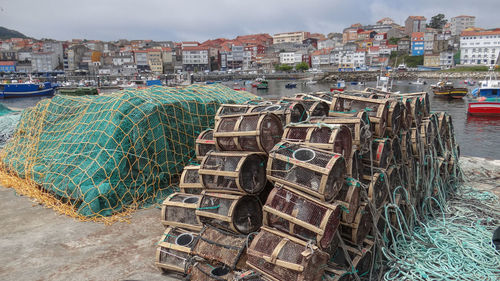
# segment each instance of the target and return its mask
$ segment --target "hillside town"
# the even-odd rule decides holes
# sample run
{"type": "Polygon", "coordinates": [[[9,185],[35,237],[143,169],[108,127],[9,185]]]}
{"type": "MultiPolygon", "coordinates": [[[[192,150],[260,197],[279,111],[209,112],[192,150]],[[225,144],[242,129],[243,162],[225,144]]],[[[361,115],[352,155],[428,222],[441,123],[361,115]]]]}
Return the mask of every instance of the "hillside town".
{"type": "Polygon", "coordinates": [[[126,76],[141,73],[161,74],[187,72],[231,72],[235,71],[254,72],[266,72],[293,68],[300,64],[317,71],[346,71],[377,70],[383,67],[396,67],[400,65],[430,70],[446,69],[459,65],[490,65],[499,63],[500,43],[500,28],[484,29],[475,26],[475,16],[461,15],[453,17],[448,21],[444,19],[444,15],[440,14],[431,19],[421,16],[409,16],[403,26],[397,24],[390,18],[383,18],[373,24],[365,25],[356,22],[339,33],[322,34],[303,31],[278,33],[273,35],[265,34],[240,35],[232,39],[220,38],[208,40],[204,42],[184,42],[139,40],[121,40],[110,42],[86,39],[73,39],[69,41],[59,41],[48,39],[12,38],[0,41],[0,73],[63,73],[67,75],[101,75],[126,76]]]}

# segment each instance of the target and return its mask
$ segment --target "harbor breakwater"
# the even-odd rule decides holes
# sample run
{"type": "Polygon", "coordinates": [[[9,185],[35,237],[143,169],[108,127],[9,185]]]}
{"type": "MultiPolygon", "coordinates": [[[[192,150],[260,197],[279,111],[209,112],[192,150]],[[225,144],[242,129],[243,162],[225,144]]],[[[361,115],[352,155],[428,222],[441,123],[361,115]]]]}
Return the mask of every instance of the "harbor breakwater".
{"type": "MultiPolygon", "coordinates": [[[[357,72],[338,72],[316,73],[299,72],[289,73],[254,74],[237,73],[227,74],[204,74],[195,74],[193,80],[197,82],[212,81],[250,80],[264,77],[269,80],[315,80],[321,82],[330,82],[339,80],[352,81],[376,81],[381,72],[376,71],[361,71],[357,72]]],[[[452,72],[430,71],[403,71],[399,72],[391,72],[391,77],[396,80],[414,80],[418,78],[429,79],[472,79],[477,80],[486,79],[490,73],[486,72],[452,72]]]]}

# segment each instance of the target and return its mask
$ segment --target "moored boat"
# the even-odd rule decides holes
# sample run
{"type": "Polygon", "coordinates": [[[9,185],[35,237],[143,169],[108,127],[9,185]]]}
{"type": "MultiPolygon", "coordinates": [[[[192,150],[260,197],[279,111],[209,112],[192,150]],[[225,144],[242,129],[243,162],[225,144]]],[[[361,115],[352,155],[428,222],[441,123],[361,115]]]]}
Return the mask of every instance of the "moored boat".
{"type": "Polygon", "coordinates": [[[331,92],[336,91],[344,91],[346,87],[345,81],[343,80],[338,80],[336,84],[337,85],[332,86],[330,89],[331,92]]]}
{"type": "Polygon", "coordinates": [[[287,83],[285,86],[285,88],[291,89],[292,88],[296,88],[297,84],[295,83],[287,83]]]}
{"type": "Polygon", "coordinates": [[[473,90],[472,95],[474,97],[468,100],[468,105],[467,112],[469,115],[480,116],[500,116],[500,80],[493,80],[491,75],[489,80],[481,81],[480,83],[480,87],[473,90]]]}
{"type": "Polygon", "coordinates": [[[264,80],[261,80],[257,85],[257,89],[268,89],[268,81],[264,80]]]}
{"type": "Polygon", "coordinates": [[[58,86],[49,82],[45,82],[43,83],[27,83],[23,84],[19,83],[7,84],[0,84],[0,98],[11,98],[19,97],[42,96],[49,96],[54,94],[55,90],[58,86]]]}
{"type": "Polygon", "coordinates": [[[452,82],[440,82],[434,87],[433,88],[434,95],[437,97],[450,98],[460,99],[467,95],[469,89],[465,88],[454,87],[452,82]]]}

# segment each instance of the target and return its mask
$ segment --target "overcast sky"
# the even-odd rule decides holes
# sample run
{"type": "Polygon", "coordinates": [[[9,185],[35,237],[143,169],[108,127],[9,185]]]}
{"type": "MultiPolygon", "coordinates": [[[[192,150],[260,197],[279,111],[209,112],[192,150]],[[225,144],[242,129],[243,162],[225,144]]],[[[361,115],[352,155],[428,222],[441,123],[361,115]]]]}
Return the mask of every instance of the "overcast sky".
{"type": "Polygon", "coordinates": [[[500,0],[374,0],[327,0],[323,1],[317,0],[201,0],[98,0],[0,0],[0,25],[21,32],[30,37],[66,40],[74,38],[104,40],[135,39],[170,40],[176,41],[189,40],[202,41],[221,37],[232,38],[238,35],[261,33],[275,33],[301,30],[320,33],[339,32],[353,23],[372,24],[384,17],[390,17],[399,24],[403,24],[408,15],[424,15],[429,20],[434,14],[443,13],[448,18],[463,14],[476,16],[476,26],[486,28],[500,27],[500,0]]]}

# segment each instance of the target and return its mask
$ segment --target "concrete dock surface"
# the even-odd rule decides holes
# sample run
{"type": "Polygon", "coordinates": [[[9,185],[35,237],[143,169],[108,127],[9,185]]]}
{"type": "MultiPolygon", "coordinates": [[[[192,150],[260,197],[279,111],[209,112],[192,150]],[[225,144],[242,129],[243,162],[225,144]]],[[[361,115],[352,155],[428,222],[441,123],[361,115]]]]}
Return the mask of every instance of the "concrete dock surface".
{"type": "MultiPolygon", "coordinates": [[[[17,195],[13,189],[0,187],[0,280],[163,280],[178,280],[175,276],[163,275],[154,265],[156,245],[164,229],[160,221],[160,210],[156,208],[139,210],[133,214],[130,223],[121,222],[108,226],[100,223],[82,222],[56,213],[52,210],[35,203],[31,199],[17,195]]],[[[500,161],[466,157],[460,160],[466,175],[471,181],[469,185],[479,189],[492,191],[500,197],[500,161]]]]}

